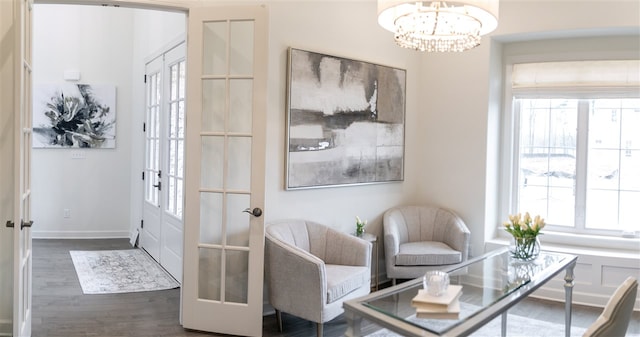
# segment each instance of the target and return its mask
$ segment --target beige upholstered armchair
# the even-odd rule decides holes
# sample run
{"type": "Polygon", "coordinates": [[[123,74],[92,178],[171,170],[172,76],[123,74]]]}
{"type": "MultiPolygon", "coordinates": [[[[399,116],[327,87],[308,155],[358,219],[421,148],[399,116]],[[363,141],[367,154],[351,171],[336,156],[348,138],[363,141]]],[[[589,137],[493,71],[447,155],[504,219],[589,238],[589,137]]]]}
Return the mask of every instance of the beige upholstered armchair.
{"type": "Polygon", "coordinates": [[[618,287],[605,306],[604,310],[594,323],[585,331],[583,337],[608,337],[625,336],[626,334],[633,310],[638,289],[638,280],[630,276],[618,287]]]}
{"type": "Polygon", "coordinates": [[[271,224],[266,227],[265,265],[270,304],[275,308],[280,331],[282,331],[282,311],[317,323],[317,335],[322,337],[323,323],[331,320],[343,312],[342,303],[346,300],[365,295],[370,292],[371,268],[371,243],[323,225],[309,221],[299,220],[290,220],[271,224]]]}
{"type": "Polygon", "coordinates": [[[386,271],[388,277],[392,279],[394,284],[397,279],[404,279],[420,277],[428,270],[438,269],[463,262],[468,259],[470,241],[470,232],[460,217],[450,210],[432,206],[401,206],[387,210],[384,215],[383,220],[386,271]]]}

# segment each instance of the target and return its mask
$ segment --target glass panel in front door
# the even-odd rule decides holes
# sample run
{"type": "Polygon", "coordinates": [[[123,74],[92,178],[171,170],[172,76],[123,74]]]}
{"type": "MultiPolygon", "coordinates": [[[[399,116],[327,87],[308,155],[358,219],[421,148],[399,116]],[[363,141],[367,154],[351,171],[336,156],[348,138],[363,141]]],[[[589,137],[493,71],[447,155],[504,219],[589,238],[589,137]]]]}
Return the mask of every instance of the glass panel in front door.
{"type": "Polygon", "coordinates": [[[146,156],[145,161],[145,186],[145,200],[151,204],[159,206],[159,192],[156,187],[160,180],[159,177],[160,139],[161,94],[162,90],[160,72],[148,75],[147,96],[147,106],[145,126],[146,130],[145,135],[146,156]]]}
{"type": "Polygon", "coordinates": [[[168,166],[167,179],[168,183],[167,196],[166,211],[176,217],[182,220],[183,204],[184,179],[183,175],[184,167],[184,115],[185,111],[184,107],[185,95],[185,60],[170,66],[169,83],[170,89],[168,133],[167,143],[168,141],[168,166]]]}

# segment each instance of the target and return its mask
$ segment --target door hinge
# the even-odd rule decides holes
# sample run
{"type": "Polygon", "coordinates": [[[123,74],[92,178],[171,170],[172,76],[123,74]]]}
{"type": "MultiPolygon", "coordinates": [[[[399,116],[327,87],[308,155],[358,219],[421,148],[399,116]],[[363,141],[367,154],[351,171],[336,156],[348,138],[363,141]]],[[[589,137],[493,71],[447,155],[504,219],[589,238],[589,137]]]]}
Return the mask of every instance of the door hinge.
{"type": "Polygon", "coordinates": [[[146,132],[146,123],[143,123],[143,132],[146,132]]]}
{"type": "Polygon", "coordinates": [[[143,170],[142,175],[142,180],[145,180],[145,173],[143,170]]]}
{"type": "Polygon", "coordinates": [[[144,83],[147,83],[147,76],[145,73],[144,78],[144,83]]]}
{"type": "Polygon", "coordinates": [[[141,220],[140,224],[140,228],[144,228],[144,220],[141,220]]]}

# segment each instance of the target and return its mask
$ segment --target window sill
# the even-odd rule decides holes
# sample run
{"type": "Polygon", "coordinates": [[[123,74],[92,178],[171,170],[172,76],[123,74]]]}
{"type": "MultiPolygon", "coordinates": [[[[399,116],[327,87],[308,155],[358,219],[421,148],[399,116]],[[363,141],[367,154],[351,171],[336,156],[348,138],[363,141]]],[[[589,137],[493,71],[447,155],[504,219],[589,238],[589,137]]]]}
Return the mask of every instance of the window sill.
{"type": "MultiPolygon", "coordinates": [[[[596,254],[605,257],[627,258],[636,259],[640,257],[640,238],[625,238],[607,237],[588,235],[580,235],[556,232],[545,232],[540,238],[542,247],[555,251],[582,255],[583,254],[593,255],[596,254]]],[[[499,235],[498,237],[488,240],[487,243],[499,245],[508,245],[511,239],[506,235],[499,235]]]]}

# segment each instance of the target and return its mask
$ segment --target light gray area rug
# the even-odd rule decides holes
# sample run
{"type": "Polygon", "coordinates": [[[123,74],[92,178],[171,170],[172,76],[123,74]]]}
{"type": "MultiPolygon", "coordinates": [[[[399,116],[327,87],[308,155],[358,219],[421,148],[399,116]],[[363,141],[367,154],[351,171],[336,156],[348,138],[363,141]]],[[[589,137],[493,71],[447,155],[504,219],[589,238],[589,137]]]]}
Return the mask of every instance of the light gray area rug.
{"type": "MultiPolygon", "coordinates": [[[[512,337],[557,337],[564,336],[565,330],[564,324],[552,323],[521,316],[509,314],[507,320],[507,336],[512,337]]],[[[500,315],[469,336],[473,337],[495,337],[501,335],[501,318],[500,315]]],[[[369,335],[366,337],[391,337],[402,336],[385,329],[383,329],[369,335]]],[[[587,329],[573,326],[571,329],[571,337],[581,337],[587,329]]],[[[639,335],[628,333],[626,337],[640,337],[639,335]]],[[[437,323],[447,324],[445,320],[433,320],[437,323]]],[[[463,311],[465,310],[463,305],[463,311]]]]}
{"type": "Polygon", "coordinates": [[[130,249],[126,250],[80,251],[70,251],[71,256],[84,294],[102,294],[136,292],[171,289],[179,287],[179,283],[145,252],[140,249],[130,249]]]}
{"type": "MultiPolygon", "coordinates": [[[[507,336],[512,337],[555,337],[564,336],[564,324],[556,324],[514,315],[509,315],[507,321],[507,336]]],[[[501,319],[499,316],[477,331],[470,335],[473,337],[493,337],[500,336],[501,328],[501,319]]],[[[402,336],[386,330],[381,330],[372,334],[367,337],[391,337],[402,336]]],[[[571,332],[572,337],[582,336],[586,328],[572,327],[571,332]]]]}

